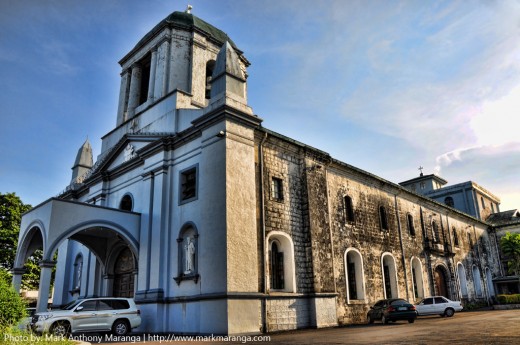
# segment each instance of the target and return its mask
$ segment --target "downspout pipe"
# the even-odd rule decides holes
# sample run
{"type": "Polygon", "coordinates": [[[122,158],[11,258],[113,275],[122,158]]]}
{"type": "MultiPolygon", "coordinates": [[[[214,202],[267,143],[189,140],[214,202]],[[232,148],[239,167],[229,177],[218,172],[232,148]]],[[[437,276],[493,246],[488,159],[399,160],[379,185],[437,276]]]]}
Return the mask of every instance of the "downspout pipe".
{"type": "Polygon", "coordinates": [[[407,271],[405,255],[405,251],[403,243],[402,234],[401,222],[400,220],[398,206],[397,195],[394,195],[395,210],[397,221],[398,231],[399,235],[399,239],[401,250],[401,259],[403,267],[404,272],[404,276],[406,293],[406,299],[409,300],[409,291],[408,284],[407,271]]]}
{"type": "Polygon", "coordinates": [[[265,334],[267,331],[267,321],[266,298],[267,293],[266,260],[266,238],[265,215],[265,205],[264,182],[264,159],[263,146],[268,137],[268,133],[266,131],[259,145],[259,160],[260,180],[260,184],[259,188],[260,192],[260,198],[261,220],[260,218],[261,227],[262,259],[262,292],[264,296],[262,300],[262,330],[265,334]]]}

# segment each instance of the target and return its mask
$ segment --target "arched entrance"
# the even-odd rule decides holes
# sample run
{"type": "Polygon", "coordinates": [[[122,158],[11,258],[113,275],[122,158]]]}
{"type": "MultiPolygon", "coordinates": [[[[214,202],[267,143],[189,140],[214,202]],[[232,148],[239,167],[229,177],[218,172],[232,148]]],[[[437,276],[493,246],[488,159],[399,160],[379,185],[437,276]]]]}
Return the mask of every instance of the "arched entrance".
{"type": "Polygon", "coordinates": [[[450,298],[449,294],[448,289],[447,279],[445,271],[441,266],[437,266],[434,271],[434,276],[435,290],[437,295],[443,296],[447,298],[450,298]]]}
{"type": "Polygon", "coordinates": [[[116,297],[134,297],[134,288],[135,266],[135,261],[132,253],[129,248],[124,248],[119,254],[115,262],[114,269],[113,296],[116,297]]]}

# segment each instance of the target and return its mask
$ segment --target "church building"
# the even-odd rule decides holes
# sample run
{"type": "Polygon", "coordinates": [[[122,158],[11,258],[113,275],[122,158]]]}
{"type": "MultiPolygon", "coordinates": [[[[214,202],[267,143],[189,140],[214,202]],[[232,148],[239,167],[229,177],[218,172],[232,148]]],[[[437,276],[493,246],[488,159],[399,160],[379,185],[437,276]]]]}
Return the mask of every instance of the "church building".
{"type": "Polygon", "coordinates": [[[248,59],[227,34],[189,12],[173,12],[153,28],[120,60],[121,80],[115,126],[102,139],[102,149],[95,161],[88,140],[79,150],[73,167],[72,180],[64,192],[39,204],[23,216],[14,271],[14,285],[19,288],[26,259],[37,249],[43,249],[38,311],[46,310],[53,268],[56,268],[52,298],[54,308],[78,298],[96,296],[132,296],[141,311],[142,323],[137,332],[170,332],[178,334],[250,334],[302,328],[365,323],[368,309],[380,298],[400,297],[413,303],[428,295],[442,295],[465,303],[490,300],[494,294],[493,279],[501,275],[498,245],[486,221],[331,157],[328,153],[269,130],[247,103],[248,59]]]}

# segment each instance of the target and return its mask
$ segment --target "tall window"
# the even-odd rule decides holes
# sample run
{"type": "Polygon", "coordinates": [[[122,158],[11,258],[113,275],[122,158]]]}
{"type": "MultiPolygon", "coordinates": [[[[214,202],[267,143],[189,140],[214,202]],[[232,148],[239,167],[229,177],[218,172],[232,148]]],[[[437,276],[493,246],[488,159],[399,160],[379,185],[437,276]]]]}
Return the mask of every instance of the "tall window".
{"type": "Polygon", "coordinates": [[[458,247],[459,245],[459,241],[457,233],[457,231],[454,226],[452,229],[453,235],[453,237],[454,245],[458,247]]]}
{"type": "Polygon", "coordinates": [[[345,258],[345,262],[347,286],[347,304],[351,300],[362,300],[365,298],[365,294],[363,266],[362,258],[360,252],[356,249],[350,248],[346,250],[345,258]]]}
{"type": "Polygon", "coordinates": [[[447,206],[454,207],[454,201],[452,197],[449,196],[445,198],[444,202],[447,206]]]}
{"type": "Polygon", "coordinates": [[[389,230],[387,216],[386,210],[384,206],[380,206],[379,209],[379,214],[380,226],[382,231],[387,231],[389,230]]]}
{"type": "Polygon", "coordinates": [[[205,96],[206,100],[211,98],[211,84],[212,76],[215,65],[215,61],[213,60],[209,60],[206,64],[206,79],[205,96]]]}
{"type": "Polygon", "coordinates": [[[440,240],[439,228],[436,221],[432,221],[432,228],[433,242],[437,243],[441,241],[440,240]]]}
{"type": "Polygon", "coordinates": [[[185,170],[180,173],[180,202],[183,203],[191,201],[197,198],[197,179],[198,171],[197,166],[194,166],[185,170]]]}
{"type": "Polygon", "coordinates": [[[411,214],[407,214],[407,225],[409,233],[411,236],[415,236],[415,229],[414,225],[413,216],[411,214]]]}
{"type": "Polygon", "coordinates": [[[75,292],[79,293],[81,288],[82,273],[83,263],[83,256],[79,253],[76,257],[74,264],[73,288],[73,292],[75,292]]]}
{"type": "Polygon", "coordinates": [[[422,266],[420,261],[417,257],[413,257],[411,261],[412,273],[412,277],[414,293],[414,297],[416,298],[420,298],[424,297],[424,290],[423,279],[422,266]]]}
{"type": "Polygon", "coordinates": [[[354,222],[354,211],[353,206],[352,199],[350,196],[346,196],[344,197],[345,209],[345,215],[347,222],[354,222]]]}
{"type": "Polygon", "coordinates": [[[278,201],[282,201],[283,199],[283,183],[282,179],[275,177],[273,177],[271,183],[271,194],[273,199],[278,201]]]}
{"type": "Polygon", "coordinates": [[[417,298],[419,297],[417,285],[417,280],[415,268],[412,267],[412,275],[413,285],[414,293],[414,297],[417,298]]]}
{"type": "Polygon", "coordinates": [[[483,197],[481,197],[481,201],[482,209],[485,209],[486,208],[485,201],[483,197]]]}
{"type": "Polygon", "coordinates": [[[459,282],[461,297],[466,298],[468,297],[467,281],[466,276],[465,270],[461,262],[460,264],[460,261],[457,265],[457,270],[459,282]]]}
{"type": "Polygon", "coordinates": [[[284,290],[284,253],[279,250],[279,246],[277,242],[273,241],[271,245],[271,258],[270,263],[271,275],[271,289],[278,290],[284,290]]]}
{"type": "Polygon", "coordinates": [[[473,249],[473,241],[470,233],[467,234],[468,240],[468,244],[469,242],[470,249],[473,249]]]}
{"type": "Polygon", "coordinates": [[[396,275],[396,270],[395,259],[391,254],[387,253],[382,256],[383,285],[385,296],[385,298],[398,298],[398,289],[396,275]]]}
{"type": "Polygon", "coordinates": [[[149,88],[151,68],[151,53],[150,53],[144,57],[140,62],[141,68],[141,78],[139,98],[139,106],[147,101],[149,88]]]}

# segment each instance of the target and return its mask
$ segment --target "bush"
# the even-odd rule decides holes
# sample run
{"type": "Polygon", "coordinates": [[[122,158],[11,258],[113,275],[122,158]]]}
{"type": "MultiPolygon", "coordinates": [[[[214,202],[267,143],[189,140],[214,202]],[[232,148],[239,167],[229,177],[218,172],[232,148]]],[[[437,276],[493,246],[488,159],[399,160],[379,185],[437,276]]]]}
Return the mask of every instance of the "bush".
{"type": "Polygon", "coordinates": [[[497,297],[500,304],[520,304],[520,294],[511,294],[507,295],[503,294],[502,295],[498,295],[497,297]]]}
{"type": "Polygon", "coordinates": [[[26,308],[27,306],[25,302],[14,289],[11,284],[11,275],[4,269],[0,267],[0,333],[4,333],[6,329],[19,323],[26,315],[26,308]]]}

